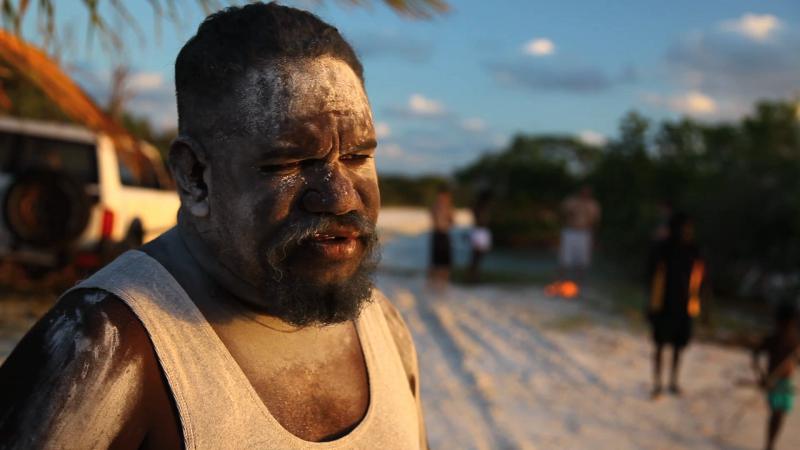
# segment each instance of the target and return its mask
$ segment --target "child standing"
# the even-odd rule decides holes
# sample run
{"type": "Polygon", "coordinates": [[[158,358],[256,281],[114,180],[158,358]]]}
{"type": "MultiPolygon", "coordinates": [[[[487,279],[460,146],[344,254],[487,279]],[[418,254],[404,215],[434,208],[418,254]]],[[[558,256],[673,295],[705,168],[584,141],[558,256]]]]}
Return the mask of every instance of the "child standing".
{"type": "Polygon", "coordinates": [[[798,332],[798,313],[794,305],[782,305],[776,312],[776,329],[771,335],[767,336],[753,352],[753,367],[758,377],[760,384],[767,392],[767,398],[771,413],[768,421],[766,450],[772,450],[776,439],[780,431],[786,415],[792,408],[794,399],[794,387],[791,379],[795,366],[800,359],[798,352],[800,345],[800,336],[798,332]],[[765,372],[760,358],[763,353],[767,353],[768,359],[767,369],[765,372]]]}

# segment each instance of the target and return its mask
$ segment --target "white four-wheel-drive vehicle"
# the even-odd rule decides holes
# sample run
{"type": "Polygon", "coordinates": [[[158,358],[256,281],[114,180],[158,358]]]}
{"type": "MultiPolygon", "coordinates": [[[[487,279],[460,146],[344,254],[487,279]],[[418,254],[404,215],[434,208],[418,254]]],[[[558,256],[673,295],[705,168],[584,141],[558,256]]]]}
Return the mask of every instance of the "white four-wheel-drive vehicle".
{"type": "Polygon", "coordinates": [[[99,266],[121,249],[135,247],[151,239],[175,224],[179,200],[158,151],[147,143],[128,140],[124,150],[118,139],[80,127],[6,117],[0,117],[0,196],[2,211],[0,222],[0,261],[42,272],[72,264],[90,270],[99,266]]]}

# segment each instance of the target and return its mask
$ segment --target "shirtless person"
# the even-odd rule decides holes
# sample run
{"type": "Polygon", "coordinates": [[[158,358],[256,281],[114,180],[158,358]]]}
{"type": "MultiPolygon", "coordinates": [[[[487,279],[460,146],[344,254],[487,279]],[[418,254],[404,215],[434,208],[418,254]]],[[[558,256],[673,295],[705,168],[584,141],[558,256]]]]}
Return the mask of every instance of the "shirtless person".
{"type": "Polygon", "coordinates": [[[443,289],[448,284],[452,263],[452,246],[449,233],[454,221],[454,215],[452,201],[452,194],[448,186],[443,185],[439,187],[433,204],[430,210],[433,229],[431,236],[431,264],[429,274],[429,280],[433,289],[443,289]]]}
{"type": "Polygon", "coordinates": [[[559,257],[560,279],[580,282],[591,262],[591,254],[593,242],[593,231],[600,221],[601,211],[600,206],[593,196],[591,188],[584,185],[577,194],[571,196],[564,200],[561,206],[561,211],[564,225],[561,232],[559,248],[559,257]]]}
{"type": "Polygon", "coordinates": [[[766,389],[768,401],[771,413],[768,421],[766,450],[772,450],[787,413],[792,409],[794,398],[794,387],[792,381],[795,366],[800,360],[800,335],[798,331],[798,314],[793,305],[782,305],[776,313],[776,328],[773,334],[765,338],[759,346],[753,351],[753,367],[760,381],[760,385],[766,389]],[[760,360],[761,353],[766,353],[769,358],[766,372],[760,360]]]}
{"type": "Polygon", "coordinates": [[[175,71],[180,133],[172,145],[169,161],[181,198],[178,225],[139,251],[130,251],[72,290],[28,333],[0,369],[0,448],[241,449],[343,448],[352,449],[408,449],[425,447],[415,350],[409,333],[396,310],[373,287],[369,277],[376,264],[375,224],[380,203],[374,160],[376,142],[370,106],[363,87],[362,68],[353,51],[335,29],[308,13],[274,4],[253,4],[210,15],[177,57],[175,71]]]}

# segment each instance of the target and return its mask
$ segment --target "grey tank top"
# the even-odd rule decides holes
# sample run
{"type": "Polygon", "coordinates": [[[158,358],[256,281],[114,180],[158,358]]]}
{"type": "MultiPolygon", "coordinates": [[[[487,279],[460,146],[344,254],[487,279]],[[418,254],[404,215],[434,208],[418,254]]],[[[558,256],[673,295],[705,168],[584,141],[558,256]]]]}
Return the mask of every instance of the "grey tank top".
{"type": "Polygon", "coordinates": [[[418,449],[420,445],[418,417],[414,399],[398,352],[377,298],[366,307],[356,322],[356,329],[363,349],[369,378],[370,402],[365,418],[350,433],[334,441],[318,443],[304,440],[290,433],[272,416],[230,353],[202,314],[175,279],[154,259],[140,251],[129,251],[72,289],[91,288],[107,291],[124,301],[144,325],[154,347],[179,413],[186,449],[418,449]]]}

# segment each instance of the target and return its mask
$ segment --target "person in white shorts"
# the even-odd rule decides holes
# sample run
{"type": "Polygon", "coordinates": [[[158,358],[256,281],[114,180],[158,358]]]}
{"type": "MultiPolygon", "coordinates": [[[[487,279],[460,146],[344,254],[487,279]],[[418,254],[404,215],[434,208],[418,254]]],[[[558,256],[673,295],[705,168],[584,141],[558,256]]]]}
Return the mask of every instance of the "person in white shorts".
{"type": "Polygon", "coordinates": [[[600,206],[593,196],[590,186],[583,186],[578,193],[565,199],[561,206],[561,211],[564,225],[561,231],[559,253],[559,262],[561,279],[571,279],[580,280],[591,263],[593,240],[593,230],[600,221],[601,213],[600,206]]]}

